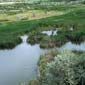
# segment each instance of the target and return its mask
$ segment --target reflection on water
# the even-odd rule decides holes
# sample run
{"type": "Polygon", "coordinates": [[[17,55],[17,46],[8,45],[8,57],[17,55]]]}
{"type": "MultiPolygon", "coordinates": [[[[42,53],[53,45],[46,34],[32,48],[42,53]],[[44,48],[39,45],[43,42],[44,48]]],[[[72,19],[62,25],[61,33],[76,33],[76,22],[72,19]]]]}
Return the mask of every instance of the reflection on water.
{"type": "Polygon", "coordinates": [[[83,42],[80,44],[73,44],[72,42],[68,42],[59,49],[61,50],[65,50],[78,51],[85,51],[85,42],[83,42]]]}
{"type": "Polygon", "coordinates": [[[0,50],[0,85],[17,85],[17,83],[21,82],[22,80],[22,82],[27,80],[27,81],[36,77],[37,75],[37,64],[40,54],[41,56],[42,51],[39,46],[38,44],[37,44],[33,46],[30,46],[32,45],[26,43],[27,37],[28,36],[22,36],[21,38],[23,39],[23,43],[19,45],[15,48],[12,50],[0,50]]]}
{"type": "Polygon", "coordinates": [[[44,31],[41,33],[48,35],[49,36],[53,35],[57,35],[57,30],[54,31],[52,30],[48,31],[44,31]]]}
{"type": "Polygon", "coordinates": [[[21,38],[23,43],[26,43],[27,41],[28,36],[26,35],[19,37],[21,38]]]}
{"type": "MultiPolygon", "coordinates": [[[[25,35],[26,36],[21,36],[22,42],[23,40],[22,44],[19,45],[15,48],[11,50],[0,50],[0,85],[16,85],[20,82],[28,81],[29,80],[33,79],[37,77],[37,63],[40,56],[44,51],[46,52],[46,50],[44,50],[43,52],[42,48],[41,50],[39,44],[34,45],[32,46],[26,42],[28,37],[25,35]]],[[[80,44],[80,45],[73,44],[70,42],[67,43],[57,50],[74,50],[81,51],[85,51],[85,42],[80,44]]]]}

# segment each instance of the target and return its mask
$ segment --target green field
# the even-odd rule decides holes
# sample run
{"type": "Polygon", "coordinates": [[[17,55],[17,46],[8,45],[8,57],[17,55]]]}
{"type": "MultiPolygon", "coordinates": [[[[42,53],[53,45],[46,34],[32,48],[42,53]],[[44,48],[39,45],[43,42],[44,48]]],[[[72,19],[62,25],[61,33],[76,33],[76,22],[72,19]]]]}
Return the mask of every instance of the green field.
{"type": "MultiPolygon", "coordinates": [[[[11,20],[4,21],[6,20],[0,21],[0,48],[8,48],[16,46],[16,44],[20,43],[21,41],[19,37],[20,35],[31,32],[32,30],[36,31],[34,30],[40,30],[42,27],[44,31],[44,28],[49,29],[49,27],[62,28],[63,34],[64,35],[66,31],[64,30],[68,30],[69,27],[74,25],[76,27],[76,31],[75,31],[70,34],[74,37],[76,37],[79,33],[79,38],[80,36],[84,37],[85,35],[85,27],[84,29],[85,25],[85,6],[83,5],[72,5],[68,7],[68,6],[66,7],[67,6],[60,6],[54,11],[57,11],[53,14],[55,15],[52,15],[53,11],[52,10],[50,11],[46,11],[51,13],[49,14],[53,16],[49,16],[46,18],[47,17],[43,17],[43,12],[44,14],[43,10],[39,11],[40,10],[35,10],[36,15],[36,17],[29,19],[26,18],[26,20],[24,19],[19,20],[17,21],[18,20],[13,20],[14,19],[15,14],[13,15],[8,15],[10,16],[6,15],[9,17],[12,17],[9,19],[13,19],[11,20]],[[40,15],[42,16],[41,19],[36,18],[39,16],[37,16],[40,12],[41,13],[40,15]],[[67,10],[67,7],[69,8],[67,10]],[[60,12],[59,10],[60,8],[60,12]],[[60,13],[62,14],[59,14],[60,13]]],[[[57,37],[57,38],[55,37],[54,39],[62,41],[61,39],[57,37]]],[[[21,14],[22,15],[24,16],[26,13],[26,12],[21,14]]],[[[29,13],[29,12],[27,13],[28,15],[29,13]]],[[[20,15],[20,14],[16,14],[18,15],[20,15]]],[[[58,36],[61,37],[63,36],[58,36]]],[[[0,17],[1,19],[1,15],[0,17]]],[[[3,18],[5,18],[4,16],[3,18]]]]}

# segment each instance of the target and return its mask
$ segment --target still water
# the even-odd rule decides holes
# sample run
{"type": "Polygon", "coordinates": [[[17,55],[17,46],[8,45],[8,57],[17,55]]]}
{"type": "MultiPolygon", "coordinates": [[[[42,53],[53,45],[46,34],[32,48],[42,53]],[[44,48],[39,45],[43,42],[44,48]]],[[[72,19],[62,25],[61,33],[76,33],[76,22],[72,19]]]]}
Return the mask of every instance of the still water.
{"type": "Polygon", "coordinates": [[[32,79],[36,78],[37,74],[37,63],[39,58],[42,53],[42,51],[39,46],[38,44],[37,44],[33,46],[32,47],[29,43],[28,45],[26,41],[27,40],[27,36],[26,35],[21,37],[23,41],[22,44],[18,45],[18,46],[11,50],[0,50],[0,85],[18,85],[19,82],[27,81],[32,79]]]}
{"type": "Polygon", "coordinates": [[[61,51],[66,50],[76,51],[80,51],[85,52],[85,42],[83,42],[80,44],[73,44],[72,42],[68,42],[62,46],[61,47],[60,49],[61,51]]]}
{"type": "MultiPolygon", "coordinates": [[[[39,44],[33,45],[33,46],[26,42],[28,37],[25,35],[26,36],[21,36],[21,38],[23,42],[19,45],[14,48],[15,49],[9,50],[0,50],[0,85],[17,85],[21,82],[27,82],[32,79],[35,79],[36,78],[38,73],[37,72],[37,63],[41,54],[43,54],[45,50],[40,49],[40,48],[39,44]]],[[[57,49],[60,50],[71,50],[84,51],[85,53],[85,42],[80,44],[81,45],[72,44],[71,42],[67,42],[65,45],[61,46],[62,47],[57,49]]]]}

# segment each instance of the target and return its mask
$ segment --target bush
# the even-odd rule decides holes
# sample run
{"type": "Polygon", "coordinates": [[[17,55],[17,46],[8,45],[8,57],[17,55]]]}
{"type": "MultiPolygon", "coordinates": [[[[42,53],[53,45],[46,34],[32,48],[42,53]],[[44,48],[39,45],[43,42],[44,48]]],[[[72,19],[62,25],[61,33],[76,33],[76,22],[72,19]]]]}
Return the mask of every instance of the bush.
{"type": "Polygon", "coordinates": [[[69,52],[62,52],[62,53],[56,56],[54,60],[54,61],[51,62],[47,64],[45,72],[44,80],[41,80],[42,84],[43,85],[85,85],[85,54],[79,54],[79,55],[69,52]]]}
{"type": "Polygon", "coordinates": [[[40,85],[38,80],[33,80],[31,81],[30,81],[28,85],[40,85]]]}

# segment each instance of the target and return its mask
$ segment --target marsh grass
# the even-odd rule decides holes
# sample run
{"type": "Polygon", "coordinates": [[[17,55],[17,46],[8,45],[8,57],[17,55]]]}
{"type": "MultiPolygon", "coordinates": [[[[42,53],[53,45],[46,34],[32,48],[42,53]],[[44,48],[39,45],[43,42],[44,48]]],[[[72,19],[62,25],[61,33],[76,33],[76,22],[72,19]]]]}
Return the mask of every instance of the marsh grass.
{"type": "MultiPolygon", "coordinates": [[[[55,39],[60,40],[61,40],[61,41],[66,39],[65,35],[67,34],[68,36],[69,34],[68,30],[71,25],[74,25],[75,27],[74,31],[72,32],[70,32],[72,36],[74,39],[73,41],[75,42],[76,41],[78,42],[82,40],[85,40],[85,27],[84,29],[85,25],[85,18],[84,20],[85,16],[85,10],[83,7],[82,9],[80,8],[77,9],[70,12],[67,12],[69,13],[63,15],[50,17],[36,20],[26,21],[28,20],[24,21],[10,22],[6,22],[0,23],[0,44],[6,45],[6,43],[10,43],[11,41],[11,44],[18,42],[18,41],[17,37],[23,34],[29,33],[30,32],[34,30],[35,32],[37,32],[35,31],[40,32],[45,29],[49,29],[49,26],[50,27],[53,27],[51,28],[50,29],[58,28],[61,28],[60,32],[61,32],[63,37],[55,37],[55,39]],[[79,38],[79,40],[75,40],[78,38],[79,38]],[[43,29],[40,29],[41,28],[43,29]]],[[[34,36],[36,35],[35,33],[34,36]]],[[[1,45],[0,47],[1,49],[1,45]]]]}

